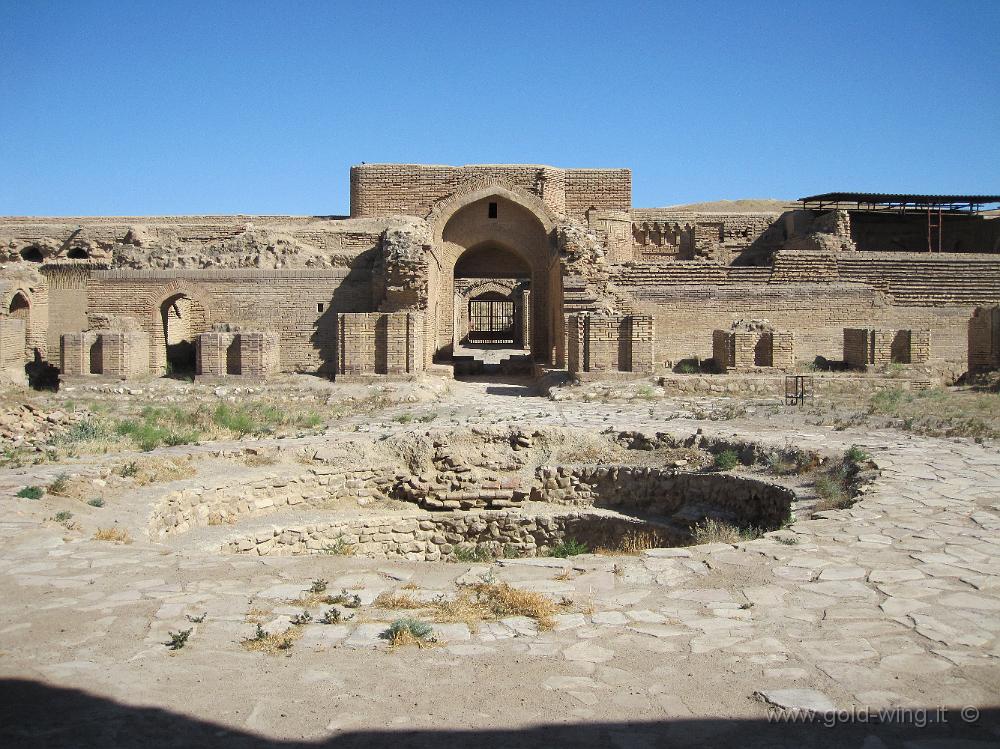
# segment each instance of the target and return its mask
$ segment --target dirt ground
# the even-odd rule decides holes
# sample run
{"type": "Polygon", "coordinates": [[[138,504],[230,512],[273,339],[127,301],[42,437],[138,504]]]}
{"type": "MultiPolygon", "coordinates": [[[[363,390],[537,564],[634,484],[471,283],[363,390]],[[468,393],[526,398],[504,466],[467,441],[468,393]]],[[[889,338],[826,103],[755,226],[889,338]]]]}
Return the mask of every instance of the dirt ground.
{"type": "Polygon", "coordinates": [[[0,433],[0,741],[5,746],[554,746],[830,746],[983,747],[1000,745],[1000,470],[996,394],[951,390],[924,396],[836,397],[799,410],[767,397],[668,395],[651,382],[586,385],[540,394],[529,380],[427,381],[345,386],[310,377],[291,377],[264,388],[209,387],[164,379],[135,385],[76,386],[53,393],[7,391],[0,433]],[[281,556],[222,553],[226,539],[336,516],[406,512],[406,503],[394,498],[364,504],[342,499],[316,510],[266,508],[234,520],[158,535],[151,524],[170,492],[277,485],[309,471],[318,455],[356,465],[397,459],[411,471],[432,471],[431,461],[399,446],[432,443],[436,433],[448,433],[456,461],[474,470],[530,475],[541,463],[632,464],[713,472],[720,450],[696,445],[754,444],[758,459],[735,466],[735,473],[785,482],[812,508],[786,526],[755,537],[620,555],[606,553],[428,562],[336,552],[281,556]],[[789,468],[788,455],[816,455],[832,467],[853,450],[876,477],[859,496],[836,497],[814,512],[821,491],[826,468],[789,468]],[[483,434],[542,434],[519,457],[483,434]],[[395,622],[428,623],[432,634],[392,641],[384,635],[395,622]],[[615,441],[624,432],[641,436],[653,449],[615,441]],[[456,608],[475,599],[475,616],[456,608]]]}

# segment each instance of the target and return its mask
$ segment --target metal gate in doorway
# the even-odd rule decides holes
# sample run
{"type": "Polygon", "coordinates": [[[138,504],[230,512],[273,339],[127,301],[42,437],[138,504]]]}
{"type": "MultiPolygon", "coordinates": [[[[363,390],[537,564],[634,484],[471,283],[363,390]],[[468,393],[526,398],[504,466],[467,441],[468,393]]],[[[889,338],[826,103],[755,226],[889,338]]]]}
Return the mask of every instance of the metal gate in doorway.
{"type": "Polygon", "coordinates": [[[469,316],[469,327],[468,342],[474,344],[515,344],[515,317],[514,302],[507,300],[491,300],[475,299],[470,301],[469,316]]]}

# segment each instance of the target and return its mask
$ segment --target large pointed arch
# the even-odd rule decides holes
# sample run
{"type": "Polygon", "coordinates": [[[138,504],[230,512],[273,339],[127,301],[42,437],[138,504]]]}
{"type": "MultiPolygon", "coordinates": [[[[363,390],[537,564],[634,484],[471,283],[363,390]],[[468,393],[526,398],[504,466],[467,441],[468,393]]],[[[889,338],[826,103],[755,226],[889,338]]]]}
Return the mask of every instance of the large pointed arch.
{"type": "MultiPolygon", "coordinates": [[[[483,247],[496,250],[497,278],[509,275],[502,266],[503,258],[515,255],[522,260],[525,273],[517,273],[530,283],[530,336],[526,343],[536,361],[551,362],[558,333],[557,321],[561,313],[561,277],[553,236],[557,218],[538,196],[520,188],[496,184],[480,184],[472,188],[455,194],[437,204],[428,217],[436,263],[430,265],[428,316],[433,322],[429,327],[429,349],[440,358],[449,358],[459,337],[459,319],[455,289],[456,266],[461,258],[471,252],[482,252],[483,247]]],[[[490,272],[479,272],[478,276],[490,278],[490,272]]]]}

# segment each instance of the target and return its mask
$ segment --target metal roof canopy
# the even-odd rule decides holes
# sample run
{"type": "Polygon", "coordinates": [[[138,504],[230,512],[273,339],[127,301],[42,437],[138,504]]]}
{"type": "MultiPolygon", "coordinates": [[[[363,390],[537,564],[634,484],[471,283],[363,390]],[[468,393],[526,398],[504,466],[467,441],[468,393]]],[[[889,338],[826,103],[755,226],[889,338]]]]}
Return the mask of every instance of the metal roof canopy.
{"type": "Polygon", "coordinates": [[[982,211],[985,205],[1000,204],[1000,195],[940,195],[891,193],[834,192],[799,198],[804,208],[833,209],[841,208],[858,210],[903,212],[916,210],[921,211],[963,211],[974,213],[982,211]]]}

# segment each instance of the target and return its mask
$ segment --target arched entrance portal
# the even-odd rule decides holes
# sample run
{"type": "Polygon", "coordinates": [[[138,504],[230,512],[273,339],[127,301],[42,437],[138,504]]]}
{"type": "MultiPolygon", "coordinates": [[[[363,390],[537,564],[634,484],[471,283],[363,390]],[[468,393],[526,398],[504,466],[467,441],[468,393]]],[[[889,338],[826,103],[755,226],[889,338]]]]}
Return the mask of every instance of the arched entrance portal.
{"type": "Polygon", "coordinates": [[[195,370],[196,358],[195,344],[197,335],[206,331],[206,315],[204,307],[197,301],[180,292],[168,298],[160,305],[160,313],[165,351],[166,372],[168,376],[193,374],[195,370]]]}
{"type": "Polygon", "coordinates": [[[433,350],[439,358],[447,359],[470,347],[502,347],[518,349],[536,361],[551,362],[557,337],[558,291],[561,287],[558,261],[550,240],[552,221],[545,211],[519,195],[502,189],[492,192],[478,192],[441,219],[436,232],[439,239],[436,268],[432,268],[430,308],[431,316],[435,320],[433,350]]]}

